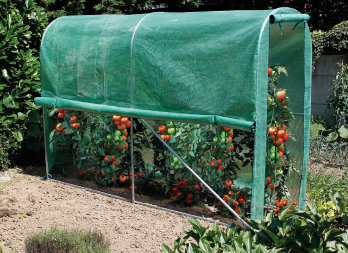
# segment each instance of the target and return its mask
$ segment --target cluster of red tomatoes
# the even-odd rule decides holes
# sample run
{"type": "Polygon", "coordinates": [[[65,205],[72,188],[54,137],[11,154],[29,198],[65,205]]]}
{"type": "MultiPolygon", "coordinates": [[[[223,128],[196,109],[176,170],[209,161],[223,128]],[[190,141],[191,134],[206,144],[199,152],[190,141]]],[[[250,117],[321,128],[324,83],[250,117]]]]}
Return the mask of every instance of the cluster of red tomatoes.
{"type": "Polygon", "coordinates": [[[232,128],[227,127],[223,127],[223,132],[221,132],[220,137],[221,138],[215,137],[213,139],[213,146],[212,144],[213,152],[215,153],[219,151],[221,149],[224,153],[229,154],[234,150],[234,146],[232,143],[234,135],[233,130],[232,128]]]}
{"type": "Polygon", "coordinates": [[[215,159],[211,161],[210,166],[216,168],[220,169],[222,172],[225,168],[225,167],[222,162],[221,159],[216,159],[215,161],[215,159]]]}
{"type": "MultiPolygon", "coordinates": [[[[68,122],[71,122],[71,127],[74,128],[78,128],[82,125],[81,124],[76,122],[77,118],[76,116],[69,116],[69,114],[65,111],[67,110],[61,109],[57,109],[58,114],[58,118],[63,119],[64,119],[68,122]]],[[[62,127],[62,123],[58,123],[56,126],[56,130],[59,132],[64,132],[65,127],[62,127]]]]}
{"type": "MultiPolygon", "coordinates": [[[[223,200],[228,204],[233,207],[233,209],[236,213],[240,213],[245,207],[246,204],[245,203],[247,198],[247,194],[246,193],[236,192],[231,191],[233,190],[228,189],[228,193],[223,196],[223,200]]],[[[220,202],[215,205],[219,208],[223,207],[222,206],[222,203],[220,202]]]]}
{"type": "MultiPolygon", "coordinates": [[[[234,150],[234,146],[232,143],[234,135],[233,130],[232,128],[224,127],[223,128],[224,131],[220,134],[220,138],[216,137],[213,138],[212,147],[214,153],[219,153],[217,152],[221,150],[224,153],[228,154],[234,150]]],[[[226,166],[225,165],[221,159],[217,159],[212,159],[210,163],[211,167],[220,169],[222,171],[224,170],[226,166]]],[[[223,155],[219,156],[222,157],[223,155]]]]}
{"type": "Polygon", "coordinates": [[[162,140],[167,141],[171,140],[172,135],[175,135],[176,130],[175,129],[173,122],[169,121],[171,122],[166,122],[166,125],[163,124],[158,127],[158,131],[162,140]]]}
{"type": "Polygon", "coordinates": [[[180,200],[185,202],[187,205],[191,205],[194,201],[199,199],[199,193],[201,192],[201,188],[199,184],[195,184],[190,181],[184,180],[181,181],[177,183],[176,183],[172,189],[172,196],[175,197],[180,200]]]}
{"type": "Polygon", "coordinates": [[[284,143],[288,141],[289,137],[288,133],[286,131],[286,126],[275,123],[274,127],[270,127],[268,131],[268,135],[271,140],[273,144],[269,149],[267,153],[267,162],[268,166],[266,168],[266,180],[265,184],[268,189],[273,190],[276,186],[272,179],[274,174],[274,168],[279,176],[283,174],[283,169],[285,166],[285,147],[284,143]]]}
{"type": "MultiPolygon", "coordinates": [[[[288,200],[280,200],[282,201],[276,200],[275,202],[274,213],[276,214],[280,211],[281,211],[282,208],[286,208],[288,206],[289,202],[288,200]]],[[[293,203],[292,201],[292,208],[294,208],[298,206],[298,202],[294,201],[293,203]]],[[[291,212],[292,211],[289,207],[287,210],[287,212],[291,212]]]]}

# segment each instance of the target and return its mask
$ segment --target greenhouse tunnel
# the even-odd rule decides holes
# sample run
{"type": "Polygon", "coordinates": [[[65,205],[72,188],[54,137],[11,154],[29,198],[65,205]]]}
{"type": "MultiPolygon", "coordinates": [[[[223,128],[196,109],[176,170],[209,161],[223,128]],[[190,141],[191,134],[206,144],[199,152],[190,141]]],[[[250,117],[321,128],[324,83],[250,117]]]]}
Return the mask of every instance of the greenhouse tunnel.
{"type": "MultiPolygon", "coordinates": [[[[264,191],[267,120],[267,67],[281,64],[286,66],[288,77],[280,79],[281,87],[286,89],[291,101],[289,105],[295,117],[291,124],[296,139],[289,141],[289,148],[296,158],[296,167],[289,183],[290,192],[295,200],[299,200],[300,210],[304,210],[309,149],[310,98],[311,86],[311,41],[307,21],[309,16],[289,8],[280,8],[275,10],[255,11],[232,11],[177,13],[165,13],[159,12],[147,14],[131,15],[68,16],[57,19],[51,23],[44,33],[40,49],[42,92],[34,101],[44,107],[46,129],[53,129],[53,124],[48,118],[47,108],[60,108],[100,113],[126,115],[130,117],[158,120],[168,120],[227,126],[255,133],[254,156],[251,182],[252,186],[251,219],[262,219],[264,210],[264,191]]],[[[48,171],[55,165],[56,159],[48,131],[46,130],[46,165],[48,171]]]]}

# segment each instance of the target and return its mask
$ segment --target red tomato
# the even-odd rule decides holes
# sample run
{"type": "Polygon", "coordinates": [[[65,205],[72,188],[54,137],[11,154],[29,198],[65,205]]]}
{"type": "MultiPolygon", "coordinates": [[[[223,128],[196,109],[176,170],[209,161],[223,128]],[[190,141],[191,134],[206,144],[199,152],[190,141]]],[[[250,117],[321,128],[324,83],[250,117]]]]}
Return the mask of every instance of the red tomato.
{"type": "Polygon", "coordinates": [[[187,199],[192,199],[193,198],[193,194],[192,193],[188,193],[186,196],[187,199]]]}
{"type": "Polygon", "coordinates": [[[179,198],[182,196],[182,192],[177,192],[176,196],[179,198]]]}
{"type": "Polygon", "coordinates": [[[127,117],[123,117],[122,119],[121,117],[121,123],[123,124],[127,124],[128,120],[128,118],[127,117]]]}
{"type": "Polygon", "coordinates": [[[267,181],[269,185],[271,183],[271,179],[270,176],[267,176],[267,181]]]}
{"type": "Polygon", "coordinates": [[[273,139],[273,143],[277,145],[275,146],[279,146],[283,143],[283,139],[281,138],[277,138],[275,142],[273,139]]]}
{"type": "Polygon", "coordinates": [[[238,200],[240,203],[244,203],[246,201],[242,198],[238,198],[240,199],[238,200]]]}
{"type": "Polygon", "coordinates": [[[117,159],[111,163],[115,166],[116,166],[120,165],[120,161],[117,159]]]}
{"type": "Polygon", "coordinates": [[[126,124],[121,124],[117,126],[117,129],[121,131],[124,131],[122,130],[126,129],[126,124]]]}
{"type": "Polygon", "coordinates": [[[106,155],[104,158],[104,161],[109,162],[111,162],[111,159],[108,158],[110,157],[106,155]]]}
{"type": "Polygon", "coordinates": [[[284,130],[280,130],[278,131],[277,132],[277,137],[282,138],[284,136],[285,132],[284,130]]]}
{"type": "Polygon", "coordinates": [[[194,186],[196,190],[200,190],[200,186],[197,184],[194,186]]]}
{"type": "Polygon", "coordinates": [[[284,90],[280,91],[279,90],[276,94],[277,101],[278,99],[279,101],[285,99],[286,95],[286,91],[284,90]]]}
{"type": "Polygon", "coordinates": [[[121,120],[121,116],[119,116],[113,115],[112,119],[115,121],[120,121],[121,120]]]}
{"type": "Polygon", "coordinates": [[[59,132],[61,132],[65,129],[64,128],[60,128],[60,127],[62,123],[58,123],[56,126],[56,130],[59,132]]]}
{"type": "Polygon", "coordinates": [[[128,128],[132,127],[131,126],[131,121],[127,121],[126,126],[128,128]]]}
{"type": "Polygon", "coordinates": [[[65,113],[65,110],[63,109],[57,109],[57,112],[60,113],[65,113]]]}
{"type": "Polygon", "coordinates": [[[58,113],[58,118],[64,118],[64,113],[58,113]]]}
{"type": "Polygon", "coordinates": [[[288,133],[285,133],[283,137],[283,142],[287,142],[289,138],[289,137],[288,133]]]}
{"type": "Polygon", "coordinates": [[[268,68],[268,77],[271,77],[272,76],[272,72],[273,72],[272,68],[268,68]]]}
{"type": "Polygon", "coordinates": [[[73,117],[70,117],[71,122],[75,122],[77,119],[77,117],[75,116],[71,116],[73,117]]]}
{"type": "Polygon", "coordinates": [[[226,180],[225,182],[225,186],[229,188],[230,187],[232,186],[232,181],[230,180],[226,180]]]}
{"type": "Polygon", "coordinates": [[[270,127],[268,131],[269,135],[274,135],[275,133],[275,128],[271,127],[270,127]]]}
{"type": "Polygon", "coordinates": [[[158,128],[160,132],[160,133],[164,133],[166,130],[166,126],[164,125],[160,125],[158,128]]]}

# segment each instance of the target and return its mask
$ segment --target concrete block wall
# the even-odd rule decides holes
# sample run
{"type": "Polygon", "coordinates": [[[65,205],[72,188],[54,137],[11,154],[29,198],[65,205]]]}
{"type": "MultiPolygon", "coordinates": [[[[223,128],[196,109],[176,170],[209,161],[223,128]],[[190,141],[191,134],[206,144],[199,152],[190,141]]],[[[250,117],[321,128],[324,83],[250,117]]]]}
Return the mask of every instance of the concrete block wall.
{"type": "Polygon", "coordinates": [[[348,63],[348,55],[322,55],[316,63],[314,72],[312,74],[312,99],[311,103],[312,109],[312,115],[320,115],[332,123],[332,118],[331,120],[332,111],[327,110],[327,102],[329,94],[330,87],[332,82],[336,77],[337,72],[341,70],[337,64],[337,63],[340,62],[348,63]]]}

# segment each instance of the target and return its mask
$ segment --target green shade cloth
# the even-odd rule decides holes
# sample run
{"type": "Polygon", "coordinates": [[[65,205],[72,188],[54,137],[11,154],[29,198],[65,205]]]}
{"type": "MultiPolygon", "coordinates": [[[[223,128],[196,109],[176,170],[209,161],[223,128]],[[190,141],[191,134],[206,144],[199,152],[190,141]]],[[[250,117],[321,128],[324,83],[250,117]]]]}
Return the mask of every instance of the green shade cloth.
{"type": "MultiPolygon", "coordinates": [[[[65,108],[95,112],[126,115],[135,117],[223,125],[228,125],[248,131],[255,130],[255,142],[252,186],[251,219],[259,219],[263,218],[267,107],[267,69],[270,64],[286,64],[290,77],[283,82],[292,100],[290,107],[297,114],[305,116],[301,129],[304,143],[297,157],[303,160],[302,177],[306,179],[309,144],[310,88],[311,55],[310,38],[307,23],[308,17],[291,8],[280,8],[275,10],[255,11],[232,11],[177,13],[155,13],[135,15],[109,15],[73,16],[61,17],[50,24],[43,37],[41,47],[41,66],[42,96],[35,99],[36,104],[46,107],[65,108]],[[271,15],[278,23],[270,24],[271,15]]],[[[48,167],[52,167],[54,152],[48,149],[48,167]]],[[[305,184],[302,180],[301,199],[304,204],[305,184]]],[[[46,148],[50,146],[47,140],[46,148]]]]}
{"type": "Polygon", "coordinates": [[[90,110],[91,105],[101,105],[100,111],[132,115],[142,117],[151,115],[155,118],[188,120],[187,114],[194,122],[226,124],[249,129],[254,121],[257,90],[257,61],[259,40],[262,25],[272,11],[233,11],[182,13],[155,13],[136,15],[115,15],[73,16],[61,17],[50,24],[43,37],[41,48],[41,60],[42,98],[35,99],[38,104],[64,106],[68,103],[70,108],[90,110]]]}

